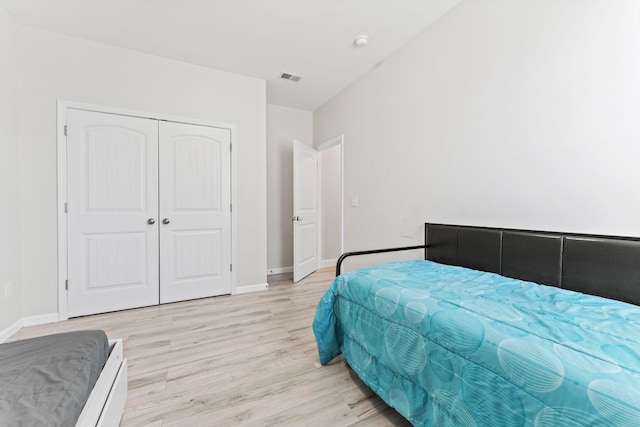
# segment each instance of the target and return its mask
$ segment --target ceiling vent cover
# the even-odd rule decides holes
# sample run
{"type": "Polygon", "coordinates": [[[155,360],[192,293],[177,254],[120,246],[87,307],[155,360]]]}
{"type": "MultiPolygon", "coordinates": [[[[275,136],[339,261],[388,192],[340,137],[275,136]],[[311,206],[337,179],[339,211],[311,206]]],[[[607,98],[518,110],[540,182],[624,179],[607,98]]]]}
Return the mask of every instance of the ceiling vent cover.
{"type": "Polygon", "coordinates": [[[280,77],[283,79],[291,81],[296,83],[300,81],[302,78],[302,76],[296,75],[289,73],[283,72],[280,77]]]}

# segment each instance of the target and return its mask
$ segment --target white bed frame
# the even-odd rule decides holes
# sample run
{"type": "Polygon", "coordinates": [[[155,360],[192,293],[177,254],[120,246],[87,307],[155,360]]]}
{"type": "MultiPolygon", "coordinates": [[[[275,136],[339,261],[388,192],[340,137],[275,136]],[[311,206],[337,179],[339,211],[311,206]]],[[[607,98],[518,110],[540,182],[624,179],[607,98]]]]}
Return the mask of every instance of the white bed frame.
{"type": "Polygon", "coordinates": [[[82,411],[76,424],[76,427],[115,427],[119,426],[124,410],[127,397],[127,360],[123,355],[123,346],[122,339],[109,340],[110,354],[100,375],[82,411]]]}

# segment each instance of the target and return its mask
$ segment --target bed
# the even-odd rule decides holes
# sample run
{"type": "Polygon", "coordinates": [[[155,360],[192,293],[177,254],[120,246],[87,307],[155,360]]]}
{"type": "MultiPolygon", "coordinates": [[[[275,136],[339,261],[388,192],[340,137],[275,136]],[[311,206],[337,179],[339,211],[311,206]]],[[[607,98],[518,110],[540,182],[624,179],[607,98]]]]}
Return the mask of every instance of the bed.
{"type": "Polygon", "coordinates": [[[127,394],[127,361],[123,357],[121,340],[108,341],[104,331],[93,330],[56,334],[0,344],[0,426],[117,426],[120,422],[127,394]]]}
{"type": "MultiPolygon", "coordinates": [[[[638,239],[435,224],[425,224],[425,245],[390,250],[425,249],[425,260],[388,263],[338,275],[318,305],[313,327],[322,365],[340,355],[369,387],[416,426],[460,425],[465,426],[640,426],[640,306],[640,243],[638,239]]],[[[377,250],[344,254],[338,264],[338,274],[345,258],[387,251],[377,250]]]]}

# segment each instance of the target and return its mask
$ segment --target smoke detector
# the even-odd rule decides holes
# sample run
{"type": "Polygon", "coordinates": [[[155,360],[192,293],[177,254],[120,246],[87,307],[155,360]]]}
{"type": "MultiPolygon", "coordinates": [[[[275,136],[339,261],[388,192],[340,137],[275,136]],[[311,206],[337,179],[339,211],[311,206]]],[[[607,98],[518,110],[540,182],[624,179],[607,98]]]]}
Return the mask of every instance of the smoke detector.
{"type": "Polygon", "coordinates": [[[355,47],[363,47],[367,45],[369,40],[368,36],[364,35],[359,35],[359,36],[355,38],[353,43],[355,47]]]}
{"type": "Polygon", "coordinates": [[[304,77],[290,73],[282,72],[280,78],[282,79],[291,81],[297,83],[304,77]]]}

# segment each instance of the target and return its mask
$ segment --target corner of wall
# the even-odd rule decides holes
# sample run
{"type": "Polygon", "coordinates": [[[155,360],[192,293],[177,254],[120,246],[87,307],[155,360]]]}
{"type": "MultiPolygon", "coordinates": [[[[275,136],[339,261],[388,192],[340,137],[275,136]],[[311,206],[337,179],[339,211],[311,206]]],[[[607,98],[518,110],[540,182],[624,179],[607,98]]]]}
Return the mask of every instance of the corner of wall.
{"type": "Polygon", "coordinates": [[[21,267],[22,233],[20,185],[19,100],[19,67],[18,62],[19,46],[19,36],[18,25],[4,7],[0,7],[0,62],[7,65],[0,69],[0,198],[0,236],[0,303],[0,337],[8,330],[15,328],[16,322],[20,322],[23,315],[23,301],[21,267]]]}

